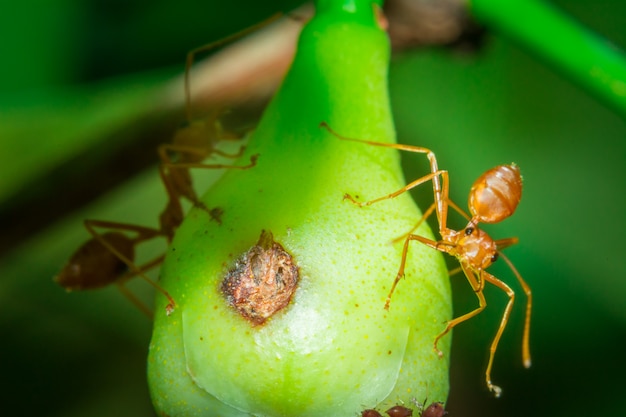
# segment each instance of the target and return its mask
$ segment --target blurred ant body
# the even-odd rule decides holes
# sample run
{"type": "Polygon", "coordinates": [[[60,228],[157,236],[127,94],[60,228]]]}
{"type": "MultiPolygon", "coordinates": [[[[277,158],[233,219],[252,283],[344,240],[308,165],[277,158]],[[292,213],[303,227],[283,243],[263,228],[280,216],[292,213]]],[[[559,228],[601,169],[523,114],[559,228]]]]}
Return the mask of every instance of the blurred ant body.
{"type": "Polygon", "coordinates": [[[175,232],[185,218],[180,199],[185,198],[195,206],[208,212],[211,218],[219,223],[222,212],[220,208],[208,209],[198,196],[193,186],[190,168],[217,169],[249,169],[256,165],[257,155],[252,155],[248,165],[204,164],[204,160],[213,155],[231,158],[236,158],[242,155],[244,147],[236,154],[228,154],[216,148],[222,140],[236,140],[241,138],[224,130],[219,122],[220,111],[215,111],[203,120],[194,120],[191,109],[190,86],[190,71],[196,54],[207,51],[240,37],[258,28],[258,24],[241,32],[221,40],[190,51],[187,56],[185,72],[186,125],[177,130],[171,143],[161,145],[157,150],[160,158],[159,175],[167,193],[168,201],[159,216],[159,228],[151,228],[130,224],[93,220],[86,220],[84,225],[92,237],[77,249],[68,262],[55,278],[56,282],[69,291],[96,289],[116,283],[122,293],[146,315],[152,316],[151,310],[145,305],[124,286],[129,279],[137,276],[143,279],[167,297],[169,302],[166,308],[167,315],[174,310],[176,303],[167,291],[144,274],[158,265],[165,259],[163,254],[139,266],[135,265],[135,249],[140,243],[159,237],[165,238],[168,244],[172,241],[175,232]],[[136,235],[132,238],[122,232],[130,232],[136,235]],[[99,233],[95,228],[108,229],[103,233],[99,233]]]}

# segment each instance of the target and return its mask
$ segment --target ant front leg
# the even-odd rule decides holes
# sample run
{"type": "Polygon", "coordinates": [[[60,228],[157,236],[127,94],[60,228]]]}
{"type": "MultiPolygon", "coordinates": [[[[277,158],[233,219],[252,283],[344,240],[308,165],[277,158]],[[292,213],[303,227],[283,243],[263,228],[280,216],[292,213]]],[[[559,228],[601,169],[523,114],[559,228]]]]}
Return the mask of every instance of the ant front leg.
{"type": "Polygon", "coordinates": [[[165,144],[160,146],[158,151],[162,162],[159,168],[160,175],[168,196],[168,203],[161,215],[161,222],[164,228],[166,226],[172,235],[174,230],[182,221],[183,215],[180,203],[180,198],[185,198],[194,205],[208,212],[211,217],[219,222],[219,210],[215,209],[209,209],[200,199],[194,189],[189,169],[249,169],[255,166],[258,158],[258,154],[251,155],[249,165],[206,164],[199,162],[175,162],[170,159],[168,151],[186,152],[195,156],[203,155],[202,151],[191,147],[183,147],[172,144],[165,144]]]}
{"type": "MultiPolygon", "coordinates": [[[[389,309],[391,298],[399,282],[405,275],[405,270],[409,244],[413,240],[418,240],[432,247],[436,246],[438,243],[423,237],[409,233],[405,238],[401,258],[401,263],[398,271],[386,300],[384,308],[389,311],[389,309]]],[[[422,217],[415,227],[414,229],[416,229],[431,215],[435,208],[435,204],[432,204],[422,217]]],[[[393,244],[398,240],[394,239],[393,244]]]]}
{"type": "Polygon", "coordinates": [[[437,211],[438,217],[441,221],[441,213],[443,210],[443,203],[447,198],[447,171],[439,170],[435,154],[428,148],[399,144],[391,144],[353,138],[346,137],[339,134],[330,127],[324,120],[318,127],[326,129],[331,134],[341,140],[356,142],[369,145],[383,147],[405,151],[426,154],[430,164],[431,173],[415,180],[398,190],[385,196],[380,197],[366,202],[358,202],[350,194],[345,194],[344,198],[361,207],[368,206],[381,201],[394,198],[410,190],[427,181],[432,180],[433,184],[433,189],[437,206],[437,211]],[[439,176],[444,177],[443,184],[440,181],[439,176]]]}
{"type": "Polygon", "coordinates": [[[353,197],[349,194],[345,194],[343,198],[350,201],[354,204],[360,207],[366,207],[381,201],[394,198],[432,179],[434,183],[435,181],[433,180],[446,171],[437,171],[437,172],[426,175],[387,195],[364,202],[359,202],[353,197]]]}

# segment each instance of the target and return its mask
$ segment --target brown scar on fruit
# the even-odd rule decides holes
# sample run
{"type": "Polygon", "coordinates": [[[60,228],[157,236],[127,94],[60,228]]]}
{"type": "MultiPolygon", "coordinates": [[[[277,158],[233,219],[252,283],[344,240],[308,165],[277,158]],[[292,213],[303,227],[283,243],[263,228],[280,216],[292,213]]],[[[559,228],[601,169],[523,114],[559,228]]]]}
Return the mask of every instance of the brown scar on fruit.
{"type": "Polygon", "coordinates": [[[296,289],[299,278],[299,269],[292,256],[280,244],[275,241],[271,232],[263,230],[258,243],[241,256],[236,262],[234,268],[227,273],[221,285],[221,290],[229,304],[243,317],[248,320],[254,325],[261,325],[276,313],[288,305],[296,289]]]}

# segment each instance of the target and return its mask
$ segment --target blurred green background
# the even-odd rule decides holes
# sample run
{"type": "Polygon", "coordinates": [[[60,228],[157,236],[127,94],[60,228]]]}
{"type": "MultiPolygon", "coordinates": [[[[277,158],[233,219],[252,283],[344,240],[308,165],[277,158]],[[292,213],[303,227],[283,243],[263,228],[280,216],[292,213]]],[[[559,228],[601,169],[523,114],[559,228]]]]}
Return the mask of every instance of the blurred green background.
{"type": "MultiPolygon", "coordinates": [[[[145,117],[153,88],[182,70],[186,51],[297,5],[299,1],[265,2],[143,1],[64,0],[53,3],[41,1],[0,3],[0,223],[2,238],[0,265],[0,365],[2,414],[17,416],[153,416],[145,379],[145,366],[151,323],[113,288],[92,292],[67,294],[51,281],[73,250],[88,237],[81,219],[93,218],[154,226],[166,199],[157,175],[155,144],[169,140],[183,114],[145,117]],[[117,152],[118,146],[133,138],[138,144],[117,152]]],[[[502,399],[493,399],[485,389],[483,375],[488,349],[507,297],[496,289],[485,289],[489,305],[484,313],[455,329],[452,359],[452,387],[448,407],[451,416],[547,416],[626,415],[626,360],[622,354],[626,335],[626,266],[625,255],[626,129],[625,120],[533,57],[531,53],[491,32],[476,55],[428,48],[396,56],[391,66],[390,87],[400,142],[430,147],[437,153],[440,165],[450,171],[452,198],[464,207],[471,184],[486,168],[514,161],[523,169],[525,190],[517,214],[501,224],[487,227],[494,237],[519,236],[520,244],[505,251],[535,291],[531,337],[533,368],[525,371],[521,362],[522,298],[521,294],[497,354],[492,379],[504,389],[502,399]]],[[[621,48],[626,48],[626,3],[615,0],[559,0],[553,3],[621,48]]],[[[476,300],[463,276],[452,277],[456,315],[474,308],[476,300]]],[[[420,177],[428,167],[419,155],[405,155],[407,178],[420,177]]],[[[496,264],[491,271],[522,293],[505,264],[496,264]]],[[[148,287],[137,281],[131,287],[149,300],[148,287]]],[[[428,190],[416,190],[416,198],[427,206],[428,190]]],[[[158,242],[145,252],[158,251],[163,245],[158,242]]],[[[206,182],[213,173],[201,173],[206,182]]]]}

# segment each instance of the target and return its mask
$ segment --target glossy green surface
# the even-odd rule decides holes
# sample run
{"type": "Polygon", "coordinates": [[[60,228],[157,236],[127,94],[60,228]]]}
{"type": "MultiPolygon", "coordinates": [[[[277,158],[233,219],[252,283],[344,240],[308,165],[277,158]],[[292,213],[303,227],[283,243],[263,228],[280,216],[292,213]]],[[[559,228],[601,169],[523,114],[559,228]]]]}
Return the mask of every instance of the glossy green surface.
{"type": "Polygon", "coordinates": [[[358,1],[352,10],[327,8],[307,26],[301,37],[297,57],[282,87],[252,137],[243,160],[258,153],[258,165],[245,171],[229,171],[203,197],[204,204],[224,210],[219,225],[202,209],[194,208],[178,231],[162,270],[162,284],[178,303],[175,311],[167,317],[162,296],[158,300],[149,363],[150,388],[157,410],[170,415],[220,415],[299,416],[353,416],[365,408],[380,407],[381,411],[397,404],[426,396],[443,401],[447,398],[449,336],[440,344],[447,357],[439,360],[431,344],[452,311],[446,268],[439,254],[419,244],[411,247],[406,276],[394,295],[389,312],[383,306],[401,259],[402,243],[390,244],[393,239],[407,232],[421,215],[408,194],[362,209],[343,199],[345,192],[371,200],[405,185],[396,150],[340,140],[318,126],[323,121],[348,136],[390,143],[395,141],[387,91],[388,39],[375,23],[371,4],[358,1]],[[254,326],[229,307],[220,289],[221,281],[238,258],[258,241],[261,231],[269,229],[300,266],[300,282],[290,305],[261,326],[254,326]]]}
{"type": "MultiPolygon", "coordinates": [[[[626,200],[626,126],[622,117],[528,50],[523,50],[500,30],[491,32],[479,53],[461,56],[450,50],[416,50],[394,59],[391,66],[391,97],[399,142],[431,147],[437,154],[441,167],[451,170],[451,196],[464,207],[472,180],[495,164],[517,162],[526,181],[521,204],[514,216],[488,230],[495,237],[519,236],[520,244],[505,250],[536,294],[531,335],[533,366],[526,371],[521,364],[520,345],[524,298],[505,264],[495,265],[489,270],[512,286],[518,295],[511,320],[498,347],[493,378],[504,389],[501,399],[493,399],[482,380],[488,347],[508,298],[499,289],[487,288],[489,305],[483,313],[455,329],[451,361],[451,391],[446,407],[451,416],[512,417],[543,416],[570,417],[592,412],[598,415],[626,415],[626,364],[622,352],[626,334],[626,263],[622,262],[626,241],[618,238],[626,229],[623,213],[626,200]],[[583,386],[588,400],[572,400],[583,386]]],[[[60,166],[70,167],[93,191],[98,178],[119,175],[119,161],[94,175],[81,161],[69,160],[81,146],[96,152],[111,144],[109,131],[127,133],[129,143],[138,141],[135,124],[119,123],[164,105],[153,98],[169,74],[183,73],[185,53],[194,47],[226,36],[289,7],[252,1],[211,3],[196,0],[132,2],[114,14],[103,13],[97,2],[65,1],[49,6],[40,0],[26,3],[5,2],[0,25],[8,49],[3,49],[0,135],[2,184],[0,188],[52,195],[45,204],[30,207],[44,217],[53,202],[67,199],[71,184],[52,180],[47,171],[60,166]],[[62,74],[64,82],[39,83],[33,72],[55,75],[54,64],[73,71],[62,74]],[[63,20],[59,30],[44,24],[60,16],[63,20]],[[98,69],[98,76],[86,74],[81,68],[98,69]],[[160,78],[146,71],[161,67],[160,78]],[[93,140],[82,128],[98,134],[93,140]],[[61,40],[73,46],[56,47],[61,40]],[[37,179],[26,185],[23,178],[37,179]],[[64,54],[69,48],[80,53],[64,54]]],[[[67,294],[51,279],[88,235],[81,222],[86,218],[156,226],[158,216],[166,201],[155,165],[79,209],[65,212],[61,220],[51,221],[31,238],[12,242],[12,249],[0,258],[1,328],[3,344],[3,411],[10,415],[81,417],[155,416],[146,384],[146,355],[153,324],[113,287],[96,291],[67,294]]],[[[612,0],[556,0],[550,3],[620,48],[626,47],[626,3],[612,0]]],[[[476,308],[476,298],[462,275],[451,277],[456,315],[476,308]]],[[[423,174],[427,168],[421,155],[402,155],[407,180],[423,174]]],[[[220,172],[196,170],[193,175],[199,191],[220,172]]],[[[152,288],[137,279],[128,286],[150,304],[152,288]]],[[[140,262],[161,254],[165,246],[141,247],[140,262]]],[[[168,142],[183,114],[175,116],[171,128],[162,130],[157,141],[168,142]]],[[[3,220],[27,228],[32,218],[20,213],[3,220]]],[[[427,187],[416,192],[420,206],[427,207],[433,192],[427,187]]],[[[142,146],[137,152],[155,156],[155,146],[142,146]]],[[[14,199],[3,193],[2,209],[14,199]]],[[[464,220],[456,218],[450,222],[461,228],[464,220]]],[[[142,119],[141,128],[152,128],[142,119]]],[[[136,157],[125,153],[120,160],[136,157]]]]}
{"type": "Polygon", "coordinates": [[[624,117],[626,114],[626,56],[622,50],[583,26],[545,1],[533,0],[511,0],[504,2],[496,0],[470,0],[470,6],[472,13],[478,21],[502,32],[516,42],[545,60],[610,105],[624,117]]]}

